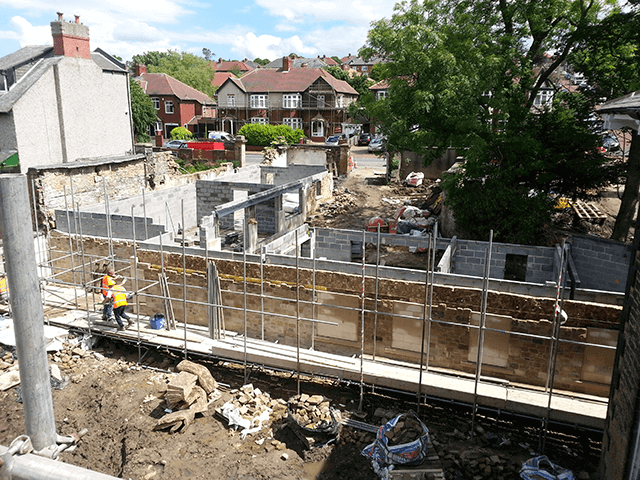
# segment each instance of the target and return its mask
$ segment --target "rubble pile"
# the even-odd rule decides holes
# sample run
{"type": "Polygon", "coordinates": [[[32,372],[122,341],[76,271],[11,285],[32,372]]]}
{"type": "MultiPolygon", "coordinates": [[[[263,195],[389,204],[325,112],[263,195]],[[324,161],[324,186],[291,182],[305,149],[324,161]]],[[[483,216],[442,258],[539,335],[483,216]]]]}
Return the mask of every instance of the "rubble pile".
{"type": "Polygon", "coordinates": [[[235,396],[230,402],[233,407],[237,409],[243,418],[250,421],[255,418],[263,414],[267,409],[271,409],[271,417],[272,421],[283,418],[286,413],[286,405],[283,399],[272,399],[269,394],[258,389],[254,388],[252,384],[242,386],[239,390],[230,391],[235,396]]]}
{"type": "Polygon", "coordinates": [[[334,415],[330,407],[330,400],[321,395],[316,395],[310,396],[306,394],[301,394],[290,398],[288,406],[289,414],[298,425],[304,428],[315,431],[325,431],[335,426],[336,420],[334,415]]]}
{"type": "Polygon", "coordinates": [[[326,218],[332,218],[345,213],[357,206],[356,197],[346,189],[336,188],[333,194],[333,200],[329,202],[320,205],[320,208],[318,213],[326,218]]]}
{"type": "Polygon", "coordinates": [[[387,439],[387,445],[390,446],[406,444],[420,438],[424,433],[420,424],[415,418],[408,416],[401,420],[391,429],[387,430],[384,434],[387,439]]]}
{"type": "Polygon", "coordinates": [[[375,440],[375,433],[368,432],[353,428],[347,427],[343,427],[340,435],[339,444],[342,446],[350,443],[354,444],[359,449],[371,443],[375,440]]]}
{"type": "Polygon", "coordinates": [[[166,387],[165,397],[168,413],[158,420],[155,427],[156,430],[168,428],[171,434],[180,430],[185,431],[194,420],[197,413],[204,414],[208,412],[208,405],[222,396],[217,389],[217,383],[207,368],[203,366],[187,360],[184,360],[177,365],[178,374],[171,376],[166,387]]]}

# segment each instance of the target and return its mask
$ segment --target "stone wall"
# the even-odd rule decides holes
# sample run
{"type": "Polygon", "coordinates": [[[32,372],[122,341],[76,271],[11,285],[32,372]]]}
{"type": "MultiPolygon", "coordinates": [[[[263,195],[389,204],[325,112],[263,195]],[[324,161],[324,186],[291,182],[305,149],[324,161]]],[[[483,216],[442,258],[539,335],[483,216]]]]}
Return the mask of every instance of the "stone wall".
{"type": "Polygon", "coordinates": [[[440,157],[433,160],[427,165],[425,165],[423,156],[418,155],[414,152],[406,151],[402,152],[399,173],[400,180],[404,180],[410,172],[422,172],[425,176],[425,178],[435,180],[441,178],[442,173],[446,171],[456,163],[456,152],[452,149],[448,149],[440,157]]]}
{"type": "MultiPolygon", "coordinates": [[[[313,271],[269,264],[268,257],[261,276],[259,263],[247,263],[247,328],[251,336],[268,340],[295,346],[296,276],[300,279],[301,346],[308,349],[313,341],[316,350],[344,355],[358,355],[360,351],[361,276],[317,270],[315,276],[315,319],[330,322],[312,327],[313,309],[309,303],[312,297],[313,271]],[[264,301],[264,331],[260,308],[264,301]]],[[[554,300],[488,291],[487,327],[495,330],[486,332],[487,355],[483,363],[483,374],[509,381],[544,386],[549,358],[549,338],[553,321],[554,300]]],[[[610,346],[615,345],[620,307],[566,300],[563,306],[569,318],[561,328],[554,388],[606,396],[613,363],[612,350],[584,345],[588,343],[610,346]]],[[[368,276],[365,282],[365,354],[373,354],[375,336],[376,356],[398,361],[419,362],[420,357],[425,288],[424,283],[385,279],[378,280],[378,316],[374,312],[376,281],[368,276]]],[[[481,300],[481,290],[435,285],[429,351],[429,366],[474,374],[475,368],[478,316],[481,300]]],[[[238,261],[217,259],[216,263],[220,276],[226,328],[235,331],[244,331],[244,265],[238,261]]],[[[207,306],[190,302],[206,302],[206,266],[204,257],[186,255],[187,299],[187,322],[205,326],[208,322],[207,306]]],[[[173,298],[173,307],[178,321],[183,320],[182,255],[165,251],[163,259],[173,298]]],[[[138,281],[141,289],[157,281],[161,263],[159,252],[138,249],[138,281]]],[[[152,315],[163,308],[158,285],[144,290],[142,315],[152,315]]],[[[105,255],[108,250],[105,241],[86,238],[84,242],[85,256],[105,255]]],[[[125,270],[133,250],[123,242],[118,242],[113,248],[125,270]]],[[[68,240],[63,236],[51,238],[59,258],[68,248],[68,240]]],[[[69,267],[69,258],[54,263],[60,268],[69,267]]],[[[128,285],[135,285],[131,278],[128,285]]]]}

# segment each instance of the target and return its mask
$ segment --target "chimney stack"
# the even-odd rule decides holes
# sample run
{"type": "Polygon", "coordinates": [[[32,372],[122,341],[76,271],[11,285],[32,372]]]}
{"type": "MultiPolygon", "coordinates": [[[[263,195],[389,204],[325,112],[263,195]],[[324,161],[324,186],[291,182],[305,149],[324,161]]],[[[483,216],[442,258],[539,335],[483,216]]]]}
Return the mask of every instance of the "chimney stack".
{"type": "Polygon", "coordinates": [[[81,23],[79,15],[75,15],[75,22],[64,22],[62,13],[58,12],[58,21],[51,22],[54,50],[54,55],[62,55],[70,57],[78,57],[86,59],[91,59],[90,43],[89,38],[89,28],[81,23]]]}
{"type": "Polygon", "coordinates": [[[283,72],[288,72],[292,67],[292,59],[287,56],[286,56],[284,57],[283,58],[283,66],[282,68],[283,72]]]}
{"type": "Polygon", "coordinates": [[[146,65],[142,64],[136,63],[134,67],[134,76],[137,77],[141,76],[142,74],[147,73],[147,69],[146,65]]]}

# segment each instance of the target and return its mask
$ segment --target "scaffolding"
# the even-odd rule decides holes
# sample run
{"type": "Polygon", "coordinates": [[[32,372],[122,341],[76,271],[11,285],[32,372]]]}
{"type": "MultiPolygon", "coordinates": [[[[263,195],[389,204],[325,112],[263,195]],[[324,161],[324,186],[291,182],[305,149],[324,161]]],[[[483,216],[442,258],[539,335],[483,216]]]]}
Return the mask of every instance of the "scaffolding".
{"type": "MultiPolygon", "coordinates": [[[[363,231],[361,289],[358,307],[318,302],[318,294],[324,290],[317,283],[316,258],[314,248],[309,249],[312,263],[311,285],[301,285],[300,246],[297,230],[295,237],[295,276],[287,281],[294,294],[291,298],[268,296],[265,292],[265,266],[269,265],[269,257],[263,247],[258,262],[248,262],[246,250],[233,256],[235,263],[241,263],[241,274],[228,275],[242,291],[221,288],[220,280],[221,274],[214,257],[205,249],[201,249],[206,268],[199,271],[187,266],[187,257],[184,227],[181,236],[181,267],[168,266],[167,257],[176,253],[167,252],[161,235],[159,239],[159,251],[153,253],[159,260],[157,280],[139,277],[139,241],[127,240],[133,255],[129,258],[118,254],[109,219],[109,199],[105,189],[104,207],[107,218],[107,250],[103,256],[86,253],[81,215],[74,215],[75,229],[68,236],[68,252],[52,247],[50,240],[37,243],[46,245],[46,250],[37,254],[39,272],[47,272],[41,279],[43,299],[50,307],[84,309],[87,321],[86,335],[111,335],[95,329],[96,291],[99,296],[101,272],[96,272],[95,265],[111,265],[117,274],[127,279],[133,287],[137,331],[135,339],[125,338],[120,340],[136,344],[139,364],[151,349],[158,347],[149,343],[141,333],[141,311],[148,300],[155,300],[167,305],[182,304],[181,321],[166,322],[165,329],[182,329],[183,344],[165,347],[186,357],[203,353],[189,351],[189,335],[197,326],[189,325],[190,309],[203,308],[209,312],[206,333],[212,339],[222,339],[231,334],[242,337],[244,380],[249,383],[251,368],[256,366],[288,371],[297,377],[299,394],[301,376],[332,377],[330,372],[310,372],[301,368],[301,351],[318,353],[319,328],[334,327],[339,323],[318,318],[322,309],[358,316],[360,352],[356,355],[359,366],[360,409],[366,392],[379,390],[402,391],[366,378],[364,364],[389,365],[389,360],[379,350],[377,342],[380,317],[416,320],[416,317],[380,310],[379,272],[380,262],[380,230],[378,226],[375,265],[366,263],[366,235],[363,231]],[[288,345],[296,351],[295,370],[266,362],[252,363],[249,354],[249,340],[267,342],[270,325],[279,321],[291,322],[296,339],[288,338],[288,345]],[[225,314],[236,314],[243,319],[241,331],[231,332],[225,328],[225,314]],[[187,272],[207,278],[206,287],[191,284],[187,281],[187,272]],[[279,311],[265,310],[265,297],[281,305],[279,311]],[[372,343],[366,345],[367,318],[371,318],[372,343]],[[307,324],[311,333],[304,346],[300,329],[307,324]],[[239,307],[223,300],[238,295],[243,299],[239,307]],[[248,265],[260,270],[259,278],[248,277],[248,265]],[[248,323],[250,315],[259,326],[252,333],[248,323]],[[59,288],[72,290],[72,296],[56,293],[59,288]],[[259,292],[250,292],[248,286],[259,283],[259,292]],[[169,270],[174,273],[174,281],[167,280],[169,270]],[[308,300],[301,297],[303,287],[308,293],[308,300]],[[70,265],[68,269],[59,266],[64,260],[70,265]],[[195,296],[205,296],[206,301],[197,301],[195,296]],[[366,283],[376,286],[367,292],[366,283]],[[180,275],[181,283],[175,280],[180,275]]],[[[433,304],[435,277],[436,231],[429,237],[424,286],[420,335],[422,339],[419,363],[408,366],[420,372],[415,393],[417,409],[436,398],[424,392],[424,375],[433,372],[444,373],[429,363],[433,326],[440,325],[476,330],[478,338],[472,402],[448,400],[469,407],[472,413],[471,433],[480,410],[497,411],[501,409],[481,403],[479,386],[493,384],[482,372],[485,333],[492,332],[549,343],[549,353],[544,392],[547,399],[543,415],[537,417],[540,421],[540,450],[544,451],[546,434],[551,424],[562,423],[551,418],[554,396],[566,397],[566,393],[554,392],[554,377],[560,346],[580,345],[614,350],[614,347],[562,338],[560,326],[563,321],[564,286],[567,264],[563,245],[552,331],[547,335],[543,335],[492,328],[486,325],[492,243],[491,237],[485,254],[479,325],[457,323],[433,317],[433,304]]],[[[79,206],[74,201],[72,180],[70,179],[71,211],[79,213],[79,206]]],[[[134,211],[131,207],[132,238],[136,239],[134,211]]],[[[209,357],[223,360],[235,360],[211,353],[209,357]]],[[[333,377],[345,383],[356,383],[349,379],[333,377]]],[[[541,388],[533,385],[530,390],[539,394],[541,388]]],[[[603,397],[599,402],[606,407],[607,399],[603,397]]],[[[41,231],[35,214],[36,231],[41,231]]],[[[38,237],[50,238],[48,234],[39,233],[38,237]]],[[[247,223],[245,219],[242,234],[246,233],[247,223]]],[[[69,203],[65,187],[65,207],[69,203]]],[[[182,225],[184,226],[184,203],[182,209],[182,225]]],[[[48,322],[54,321],[52,316],[44,318],[48,322]]],[[[517,387],[506,386],[507,391],[517,387]]]]}

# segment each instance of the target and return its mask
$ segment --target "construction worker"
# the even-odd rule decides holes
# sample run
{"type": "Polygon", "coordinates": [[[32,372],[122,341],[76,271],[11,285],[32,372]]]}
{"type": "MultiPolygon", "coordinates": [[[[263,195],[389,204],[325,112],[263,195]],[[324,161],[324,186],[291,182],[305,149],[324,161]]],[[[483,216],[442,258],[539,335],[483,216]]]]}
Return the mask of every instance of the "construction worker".
{"type": "Polygon", "coordinates": [[[112,306],[110,299],[112,291],[112,287],[116,284],[114,277],[115,277],[115,273],[113,268],[109,268],[106,275],[102,278],[101,287],[101,291],[103,298],[103,305],[104,303],[102,319],[104,321],[109,321],[114,319],[113,315],[112,306]],[[108,302],[105,301],[109,298],[108,302]]]}
{"type": "Polygon", "coordinates": [[[113,286],[112,291],[113,312],[115,319],[118,324],[118,330],[124,330],[125,328],[122,321],[123,317],[128,323],[127,327],[134,323],[132,319],[125,313],[125,309],[128,304],[127,301],[127,293],[122,285],[117,284],[113,286]]]}

